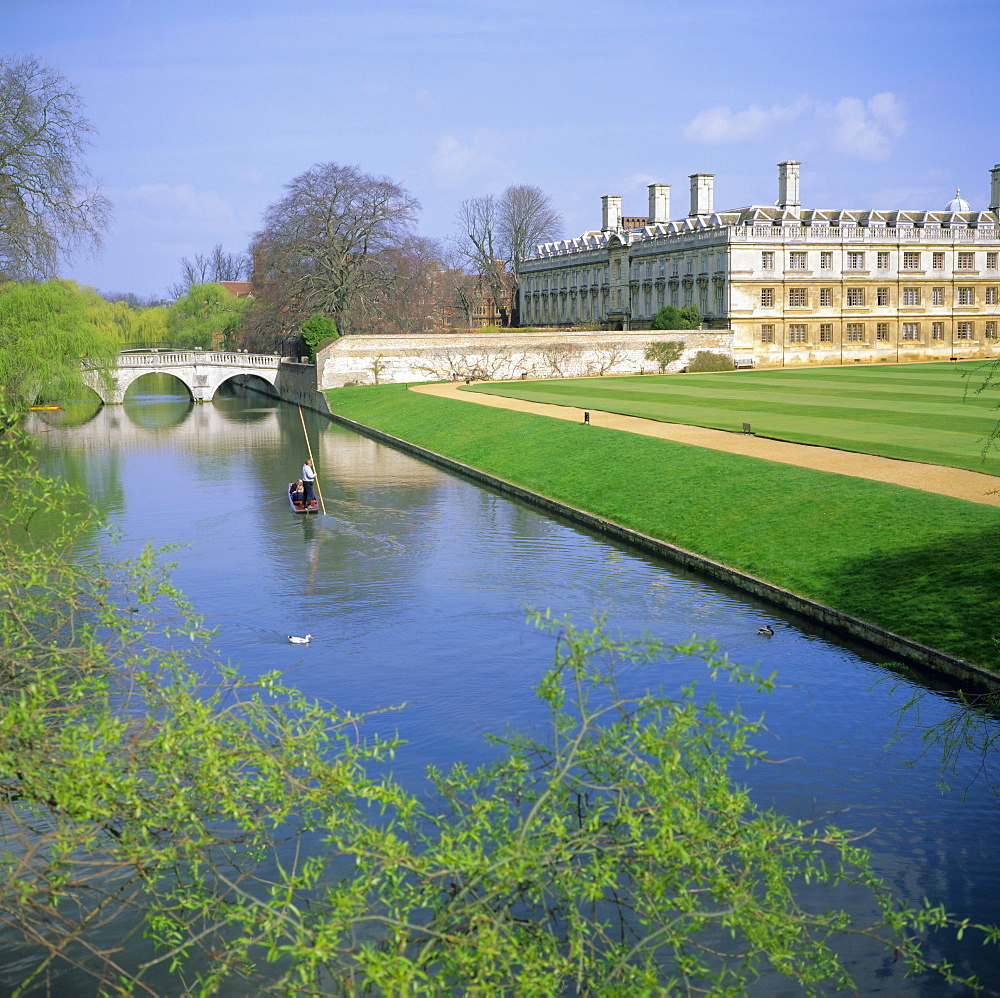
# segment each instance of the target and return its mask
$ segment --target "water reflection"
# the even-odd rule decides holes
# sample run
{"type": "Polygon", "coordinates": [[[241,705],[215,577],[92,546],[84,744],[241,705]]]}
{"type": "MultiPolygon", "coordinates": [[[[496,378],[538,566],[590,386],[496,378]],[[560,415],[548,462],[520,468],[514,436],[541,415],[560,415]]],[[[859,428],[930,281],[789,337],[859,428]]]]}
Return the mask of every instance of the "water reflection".
{"type": "MultiPolygon", "coordinates": [[[[175,580],[218,634],[220,654],[253,674],[282,668],[303,691],[359,713],[405,702],[406,710],[379,721],[411,741],[396,763],[398,777],[417,787],[424,765],[483,761],[491,752],[482,735],[510,724],[531,728],[543,722],[532,690],[551,658],[552,639],[524,628],[524,606],[549,607],[580,622],[603,612],[612,628],[681,642],[694,633],[714,637],[731,657],[777,673],[779,685],[770,699],[743,704],[749,714],[766,711],[769,729],[764,747],[785,762],[744,774],[756,801],[797,817],[825,819],[865,832],[878,869],[908,901],[928,895],[955,913],[1000,922],[1000,874],[991,838],[997,823],[997,799],[975,775],[977,759],[963,765],[956,786],[969,785],[969,793],[938,791],[935,760],[918,760],[918,737],[892,745],[895,709],[920,683],[874,685],[885,672],[874,655],[831,639],[824,629],[539,513],[308,414],[306,420],[329,516],[294,516],[284,494],[308,453],[297,409],[258,397],[247,405],[232,393],[210,405],[184,406],[183,419],[136,419],[134,409],[176,414],[184,400],[132,400],[122,409],[107,408],[81,427],[49,426],[39,437],[46,464],[100,496],[129,544],[177,543],[175,580]],[[288,645],[292,632],[315,635],[311,647],[288,645]],[[776,628],[772,640],[758,638],[757,628],[767,620],[776,628]]],[[[905,981],[871,949],[850,956],[869,989],[920,995],[928,981],[905,981]]],[[[622,676],[626,686],[671,685],[700,676],[695,664],[678,661],[622,676]]],[[[948,957],[1000,987],[1000,972],[989,951],[940,940],[948,957]]],[[[935,693],[924,706],[924,720],[944,719],[952,704],[935,693]]],[[[723,686],[716,693],[725,703],[739,702],[742,691],[723,686]]]]}

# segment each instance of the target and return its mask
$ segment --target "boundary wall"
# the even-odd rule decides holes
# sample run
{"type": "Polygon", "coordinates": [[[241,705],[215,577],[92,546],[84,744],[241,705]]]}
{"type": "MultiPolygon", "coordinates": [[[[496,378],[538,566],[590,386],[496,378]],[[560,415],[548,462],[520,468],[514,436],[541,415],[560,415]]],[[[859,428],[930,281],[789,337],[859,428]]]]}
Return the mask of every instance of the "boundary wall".
{"type": "Polygon", "coordinates": [[[658,370],[656,363],[644,359],[648,345],[658,341],[683,341],[684,353],[668,370],[674,371],[685,367],[699,350],[716,352],[731,360],[733,355],[733,332],[727,330],[655,330],[620,332],[529,331],[505,330],[501,333],[442,333],[407,335],[354,335],[342,337],[320,350],[317,356],[317,387],[321,390],[357,385],[450,380],[505,380],[653,373],[658,370]]]}
{"type": "Polygon", "coordinates": [[[582,525],[634,547],[705,575],[826,626],[836,633],[858,640],[910,665],[958,679],[968,688],[1000,690],[1000,675],[994,671],[894,633],[882,627],[794,593],[710,559],[631,529],[599,516],[554,500],[384,432],[331,412],[330,419],[355,431],[550,513],[582,525]]]}

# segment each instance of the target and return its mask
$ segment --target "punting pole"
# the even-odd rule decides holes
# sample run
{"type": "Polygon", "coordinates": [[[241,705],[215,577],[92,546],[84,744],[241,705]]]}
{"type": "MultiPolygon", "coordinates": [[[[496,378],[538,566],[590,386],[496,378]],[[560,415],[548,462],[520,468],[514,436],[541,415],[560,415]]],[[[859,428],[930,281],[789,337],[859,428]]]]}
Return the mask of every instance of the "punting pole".
{"type": "MultiPolygon", "coordinates": [[[[301,406],[298,409],[306,442],[310,460],[313,460],[313,456],[301,406]]],[[[324,515],[327,515],[325,504],[322,494],[317,473],[317,477],[314,481],[315,488],[320,500],[321,507],[324,515]]],[[[315,463],[312,464],[315,472],[315,463]]]]}

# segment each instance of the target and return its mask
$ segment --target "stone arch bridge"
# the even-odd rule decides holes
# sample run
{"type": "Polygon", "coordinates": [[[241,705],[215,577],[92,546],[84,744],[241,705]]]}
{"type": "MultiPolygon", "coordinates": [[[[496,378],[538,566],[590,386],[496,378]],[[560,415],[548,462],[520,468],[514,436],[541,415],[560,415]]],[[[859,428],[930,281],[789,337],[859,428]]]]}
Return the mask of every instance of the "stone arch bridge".
{"type": "Polygon", "coordinates": [[[97,371],[86,372],[85,380],[105,404],[121,404],[128,389],[138,378],[151,373],[166,373],[174,376],[185,385],[195,402],[209,402],[223,383],[235,377],[249,376],[261,379],[275,388],[282,359],[276,355],[261,355],[238,352],[222,352],[197,350],[185,351],[124,352],[119,355],[117,366],[111,373],[113,383],[109,386],[97,371]]]}

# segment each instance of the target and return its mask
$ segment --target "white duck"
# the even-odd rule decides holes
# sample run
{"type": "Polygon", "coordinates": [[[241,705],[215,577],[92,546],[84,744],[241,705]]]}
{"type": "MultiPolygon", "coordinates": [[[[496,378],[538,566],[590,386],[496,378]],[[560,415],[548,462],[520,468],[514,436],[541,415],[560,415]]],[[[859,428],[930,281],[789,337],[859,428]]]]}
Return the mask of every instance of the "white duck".
{"type": "Polygon", "coordinates": [[[312,638],[311,633],[304,636],[289,635],[288,638],[289,642],[295,644],[308,644],[312,638]]]}

